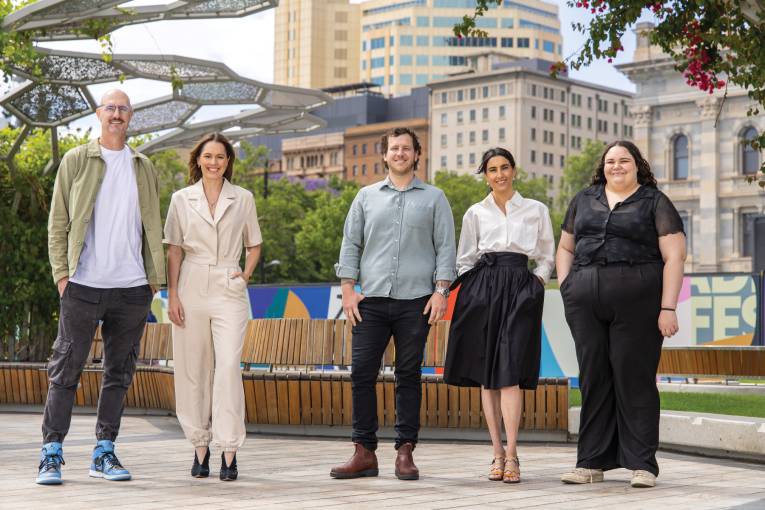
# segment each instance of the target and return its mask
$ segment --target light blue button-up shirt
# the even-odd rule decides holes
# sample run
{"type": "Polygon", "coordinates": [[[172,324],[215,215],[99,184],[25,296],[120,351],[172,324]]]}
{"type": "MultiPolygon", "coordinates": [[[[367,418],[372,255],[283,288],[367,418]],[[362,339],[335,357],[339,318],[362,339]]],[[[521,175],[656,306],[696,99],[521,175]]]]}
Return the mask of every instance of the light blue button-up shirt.
{"type": "Polygon", "coordinates": [[[355,197],[345,221],[343,238],[338,263],[335,267],[337,276],[358,281],[363,295],[370,297],[388,297],[396,299],[413,299],[433,294],[435,280],[452,281],[456,276],[456,255],[453,216],[448,202],[443,192],[434,186],[424,183],[415,177],[405,189],[397,190],[388,177],[382,181],[362,188],[355,197]]]}

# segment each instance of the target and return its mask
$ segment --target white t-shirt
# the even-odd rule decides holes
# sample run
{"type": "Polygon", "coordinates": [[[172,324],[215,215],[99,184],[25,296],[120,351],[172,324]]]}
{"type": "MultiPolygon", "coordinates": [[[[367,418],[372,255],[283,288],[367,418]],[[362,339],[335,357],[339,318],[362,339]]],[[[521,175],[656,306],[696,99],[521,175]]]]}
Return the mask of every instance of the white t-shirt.
{"type": "Polygon", "coordinates": [[[131,151],[126,145],[121,151],[110,150],[100,146],[102,157],[106,163],[105,175],[97,195],[92,215],[90,219],[78,265],[71,281],[87,286],[99,288],[129,288],[148,284],[142,256],[142,227],[137,186],[131,151]]]}

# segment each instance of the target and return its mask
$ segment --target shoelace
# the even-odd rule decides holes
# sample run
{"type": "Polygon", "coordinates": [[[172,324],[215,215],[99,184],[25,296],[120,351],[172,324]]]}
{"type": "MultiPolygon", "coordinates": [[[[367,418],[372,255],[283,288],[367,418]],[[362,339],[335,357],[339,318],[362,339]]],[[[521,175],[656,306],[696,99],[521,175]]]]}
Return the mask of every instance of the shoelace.
{"type": "Polygon", "coordinates": [[[124,469],[116,456],[113,452],[106,452],[100,456],[102,465],[105,471],[117,468],[120,469],[124,469]]]}
{"type": "Polygon", "coordinates": [[[63,457],[57,453],[55,454],[48,454],[40,461],[39,470],[46,472],[50,470],[54,470],[58,469],[59,465],[65,464],[63,457]]]}

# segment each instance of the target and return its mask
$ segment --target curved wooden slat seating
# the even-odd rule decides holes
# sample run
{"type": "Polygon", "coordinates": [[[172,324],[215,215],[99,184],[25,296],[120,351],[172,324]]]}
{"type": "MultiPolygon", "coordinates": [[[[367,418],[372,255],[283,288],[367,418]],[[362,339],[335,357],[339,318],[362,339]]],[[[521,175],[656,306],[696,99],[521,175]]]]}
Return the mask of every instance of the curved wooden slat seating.
{"type": "Polygon", "coordinates": [[[672,375],[692,377],[704,376],[719,377],[765,377],[765,347],[759,346],[696,346],[692,347],[665,347],[662,351],[658,372],[661,375],[672,375]]]}
{"type": "MultiPolygon", "coordinates": [[[[254,424],[351,426],[351,326],[344,320],[292,319],[254,319],[249,322],[242,354],[242,373],[245,395],[247,421],[254,424]]],[[[478,388],[458,388],[444,384],[441,376],[448,339],[449,321],[442,321],[432,328],[427,341],[423,364],[421,422],[423,427],[477,429],[485,426],[478,388]]],[[[136,374],[126,398],[126,406],[174,412],[173,355],[170,324],[147,324],[141,343],[136,374]]],[[[525,391],[521,429],[541,431],[566,431],[568,426],[568,379],[543,379],[536,391],[525,391]]],[[[44,363],[0,363],[0,404],[44,404],[47,392],[47,380],[44,363]]],[[[377,386],[379,423],[382,427],[395,425],[394,370],[395,352],[392,341],[385,353],[377,386]]],[[[81,406],[97,406],[101,377],[102,340],[97,330],[86,368],[82,375],[75,403],[81,406]]]]}

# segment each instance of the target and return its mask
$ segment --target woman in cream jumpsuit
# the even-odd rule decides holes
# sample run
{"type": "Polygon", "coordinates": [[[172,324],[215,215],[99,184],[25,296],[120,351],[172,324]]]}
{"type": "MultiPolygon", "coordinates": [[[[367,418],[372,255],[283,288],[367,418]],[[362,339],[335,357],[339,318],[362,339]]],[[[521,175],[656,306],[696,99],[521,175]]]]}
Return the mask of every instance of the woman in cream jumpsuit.
{"type": "Polygon", "coordinates": [[[235,480],[237,476],[236,451],[245,440],[245,407],[240,365],[242,346],[249,314],[249,305],[246,292],[248,279],[256,266],[260,251],[261,237],[253,194],[230,183],[235,153],[229,141],[221,134],[211,134],[204,137],[191,152],[189,163],[189,186],[173,193],[164,230],[168,253],[169,316],[172,323],[176,402],[176,414],[186,436],[196,448],[192,476],[205,477],[209,475],[209,445],[212,440],[222,448],[220,480],[235,480]],[[247,248],[245,269],[239,268],[242,246],[247,248]]]}

